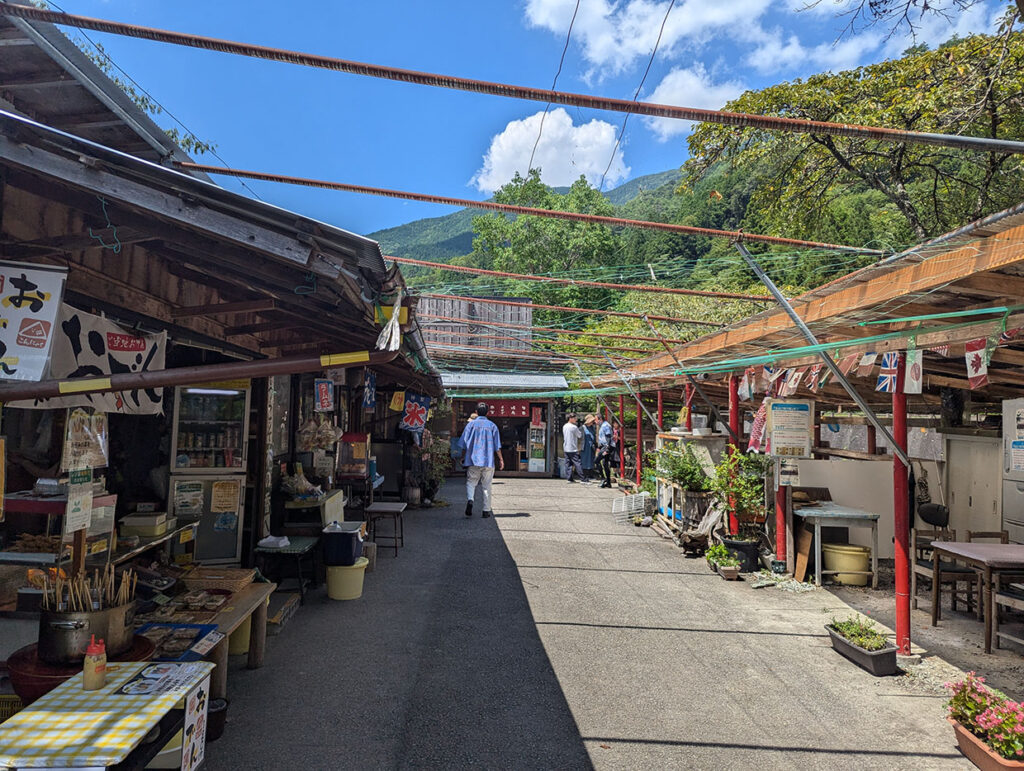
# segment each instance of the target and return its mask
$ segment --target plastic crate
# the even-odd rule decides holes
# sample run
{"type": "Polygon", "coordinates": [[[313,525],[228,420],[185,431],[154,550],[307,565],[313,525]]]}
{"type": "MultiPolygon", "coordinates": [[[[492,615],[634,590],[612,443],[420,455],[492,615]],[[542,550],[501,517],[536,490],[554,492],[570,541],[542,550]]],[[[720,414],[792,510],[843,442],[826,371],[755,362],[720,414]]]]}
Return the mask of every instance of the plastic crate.
{"type": "Polygon", "coordinates": [[[24,705],[20,698],[16,695],[12,694],[0,694],[0,723],[2,723],[14,715],[22,709],[24,705]]]}

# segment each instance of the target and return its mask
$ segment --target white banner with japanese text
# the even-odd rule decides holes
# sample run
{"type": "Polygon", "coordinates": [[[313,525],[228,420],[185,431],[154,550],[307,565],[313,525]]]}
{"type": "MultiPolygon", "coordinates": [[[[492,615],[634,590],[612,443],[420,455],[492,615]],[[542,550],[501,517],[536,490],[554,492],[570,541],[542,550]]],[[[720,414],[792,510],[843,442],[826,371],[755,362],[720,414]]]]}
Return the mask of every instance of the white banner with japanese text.
{"type": "Polygon", "coordinates": [[[67,272],[64,268],[0,261],[0,379],[39,381],[44,379],[50,358],[58,311],[61,305],[62,291],[67,272]]]}
{"type": "MultiPolygon", "coordinates": [[[[77,310],[65,304],[61,306],[59,321],[54,330],[49,377],[53,379],[93,377],[164,370],[167,336],[165,332],[149,335],[141,335],[125,329],[104,318],[77,310]]],[[[161,414],[164,408],[163,388],[96,394],[73,394],[60,397],[10,403],[14,407],[48,409],[87,406],[102,412],[128,414],[161,414]]]]}

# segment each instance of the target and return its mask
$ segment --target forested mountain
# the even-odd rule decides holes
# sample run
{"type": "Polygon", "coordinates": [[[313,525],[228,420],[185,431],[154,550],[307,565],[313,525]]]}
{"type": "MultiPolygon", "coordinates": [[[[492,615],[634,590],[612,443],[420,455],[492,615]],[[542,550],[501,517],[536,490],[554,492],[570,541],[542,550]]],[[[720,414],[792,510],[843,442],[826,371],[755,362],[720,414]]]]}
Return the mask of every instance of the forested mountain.
{"type": "MultiPolygon", "coordinates": [[[[446,261],[452,257],[469,254],[472,250],[473,230],[472,219],[481,212],[468,209],[462,209],[451,214],[439,217],[420,219],[398,226],[369,233],[367,237],[377,240],[385,254],[434,261],[446,261]]],[[[638,177],[606,192],[605,196],[615,205],[622,205],[643,192],[663,188],[663,194],[672,195],[672,186],[682,178],[682,172],[674,169],[658,173],[638,177]]],[[[552,189],[555,193],[567,194],[569,187],[552,189]]]]}

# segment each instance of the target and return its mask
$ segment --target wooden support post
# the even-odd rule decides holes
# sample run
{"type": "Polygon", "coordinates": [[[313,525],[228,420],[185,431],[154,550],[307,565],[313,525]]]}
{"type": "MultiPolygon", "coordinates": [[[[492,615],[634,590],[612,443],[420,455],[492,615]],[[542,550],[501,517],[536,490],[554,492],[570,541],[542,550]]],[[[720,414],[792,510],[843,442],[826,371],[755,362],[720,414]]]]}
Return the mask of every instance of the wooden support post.
{"type": "Polygon", "coordinates": [[[71,575],[76,576],[82,574],[85,569],[85,563],[87,548],[87,530],[83,528],[74,532],[73,534],[71,575]]]}
{"type": "Polygon", "coordinates": [[[251,615],[250,628],[250,645],[248,650],[247,669],[257,669],[263,666],[266,639],[268,606],[265,600],[259,604],[251,615]]]}
{"type": "MultiPolygon", "coordinates": [[[[730,375],[728,383],[729,403],[729,425],[734,435],[739,436],[740,432],[739,398],[738,394],[739,379],[736,375],[730,375]]],[[[729,514],[729,532],[735,534],[739,532],[739,524],[736,509],[735,502],[730,499],[729,514]]],[[[730,453],[738,453],[742,451],[735,441],[730,441],[730,453]]]]}
{"type": "Polygon", "coordinates": [[[685,427],[687,431],[692,431],[693,426],[692,421],[692,403],[694,395],[693,387],[689,384],[685,384],[685,402],[686,412],[685,427]]]}
{"type": "Polygon", "coordinates": [[[619,443],[619,475],[623,478],[625,471],[625,401],[623,395],[619,395],[619,420],[621,441],[619,443]]]}
{"type": "MultiPolygon", "coordinates": [[[[909,508],[908,469],[897,453],[893,452],[895,557],[896,627],[896,642],[899,652],[906,655],[911,654],[910,601],[910,589],[909,508]]],[[[907,401],[904,389],[906,360],[904,354],[900,353],[897,368],[897,382],[892,396],[893,416],[892,434],[896,442],[905,453],[907,446],[907,401]]]]}

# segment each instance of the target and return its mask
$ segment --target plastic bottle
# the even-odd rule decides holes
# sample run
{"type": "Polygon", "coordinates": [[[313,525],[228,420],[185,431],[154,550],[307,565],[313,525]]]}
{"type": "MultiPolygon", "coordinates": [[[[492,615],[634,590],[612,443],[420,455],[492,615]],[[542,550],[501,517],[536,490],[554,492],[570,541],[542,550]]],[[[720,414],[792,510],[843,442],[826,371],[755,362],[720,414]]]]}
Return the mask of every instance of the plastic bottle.
{"type": "Polygon", "coordinates": [[[97,690],[105,686],[106,670],[106,661],[105,644],[103,639],[96,641],[95,635],[91,635],[91,643],[87,646],[83,669],[83,688],[87,691],[97,690]]]}

